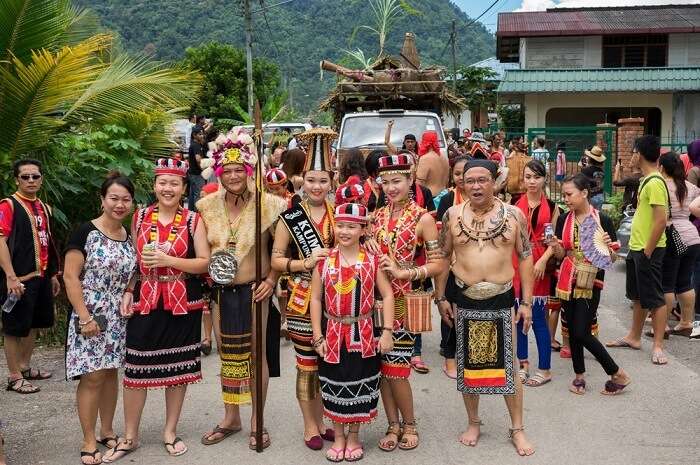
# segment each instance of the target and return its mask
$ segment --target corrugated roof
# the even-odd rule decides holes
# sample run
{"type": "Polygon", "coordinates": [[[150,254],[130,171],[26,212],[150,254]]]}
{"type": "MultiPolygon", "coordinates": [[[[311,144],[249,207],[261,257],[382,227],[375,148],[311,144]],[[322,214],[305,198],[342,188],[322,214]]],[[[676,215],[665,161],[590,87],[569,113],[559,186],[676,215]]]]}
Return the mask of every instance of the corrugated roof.
{"type": "Polygon", "coordinates": [[[687,91],[700,91],[700,66],[691,68],[630,68],[596,69],[532,70],[508,70],[496,91],[504,94],[523,93],[566,92],[664,92],[687,91]]]}
{"type": "Polygon", "coordinates": [[[519,63],[503,63],[499,61],[496,57],[491,57],[484,60],[474,63],[470,65],[471,67],[482,68],[486,68],[490,69],[496,73],[494,77],[488,80],[495,81],[501,81],[504,76],[506,71],[510,70],[519,69],[519,63]]]}
{"type": "Polygon", "coordinates": [[[571,10],[551,9],[546,11],[498,13],[497,37],[519,37],[577,35],[640,34],[647,33],[671,33],[700,32],[700,5],[652,6],[597,8],[571,10]]]}

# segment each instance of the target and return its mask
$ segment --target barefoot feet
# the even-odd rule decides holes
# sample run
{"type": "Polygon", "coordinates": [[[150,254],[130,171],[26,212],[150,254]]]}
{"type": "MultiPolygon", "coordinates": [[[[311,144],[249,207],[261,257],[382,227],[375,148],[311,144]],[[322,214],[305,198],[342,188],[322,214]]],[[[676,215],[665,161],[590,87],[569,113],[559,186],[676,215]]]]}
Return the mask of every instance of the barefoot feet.
{"type": "Polygon", "coordinates": [[[480,427],[482,423],[480,420],[470,420],[467,430],[459,437],[459,442],[466,446],[473,447],[477,445],[480,435],[480,427]]]}
{"type": "Polygon", "coordinates": [[[524,426],[519,428],[513,428],[509,430],[509,435],[512,442],[517,452],[521,456],[528,456],[533,455],[535,451],[533,445],[528,441],[524,431],[524,426]]]}

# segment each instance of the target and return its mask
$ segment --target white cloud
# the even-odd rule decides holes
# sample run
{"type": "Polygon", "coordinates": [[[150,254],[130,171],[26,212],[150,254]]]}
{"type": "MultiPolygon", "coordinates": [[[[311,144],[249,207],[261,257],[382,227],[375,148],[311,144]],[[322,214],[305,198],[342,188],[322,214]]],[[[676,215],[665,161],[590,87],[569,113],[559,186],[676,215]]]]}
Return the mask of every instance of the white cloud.
{"type": "Polygon", "coordinates": [[[603,7],[630,6],[659,5],[672,5],[699,4],[700,0],[561,0],[557,2],[553,0],[523,0],[520,8],[514,11],[543,11],[549,8],[558,8],[603,7]]]}

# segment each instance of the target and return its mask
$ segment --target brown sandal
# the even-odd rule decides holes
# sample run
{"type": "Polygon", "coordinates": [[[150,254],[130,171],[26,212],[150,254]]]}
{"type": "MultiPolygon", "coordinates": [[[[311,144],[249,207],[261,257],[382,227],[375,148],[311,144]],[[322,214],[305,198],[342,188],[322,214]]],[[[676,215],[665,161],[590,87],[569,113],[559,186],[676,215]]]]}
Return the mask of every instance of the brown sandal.
{"type": "Polygon", "coordinates": [[[402,436],[398,446],[402,450],[412,450],[418,447],[419,443],[418,441],[419,437],[416,425],[415,419],[413,422],[408,422],[404,421],[402,427],[402,436]],[[411,446],[406,446],[409,442],[405,435],[415,436],[417,440],[415,445],[411,446]]]}
{"type": "Polygon", "coordinates": [[[382,446],[382,441],[380,440],[377,446],[382,450],[386,452],[391,452],[395,450],[398,446],[399,442],[402,437],[402,433],[400,425],[398,422],[390,422],[385,434],[385,436],[392,434],[397,437],[396,441],[384,441],[385,446],[382,446]]]}
{"type": "Polygon", "coordinates": [[[24,378],[18,378],[13,380],[8,379],[8,383],[6,389],[8,391],[12,391],[21,394],[31,394],[39,392],[41,390],[39,386],[35,386],[24,378]]]}
{"type": "MultiPolygon", "coordinates": [[[[270,436],[266,428],[263,428],[262,433],[263,442],[262,445],[262,450],[267,449],[271,445],[271,441],[270,436]]],[[[257,443],[253,443],[256,441],[256,432],[251,431],[249,438],[249,449],[253,450],[257,450],[257,443]]]]}

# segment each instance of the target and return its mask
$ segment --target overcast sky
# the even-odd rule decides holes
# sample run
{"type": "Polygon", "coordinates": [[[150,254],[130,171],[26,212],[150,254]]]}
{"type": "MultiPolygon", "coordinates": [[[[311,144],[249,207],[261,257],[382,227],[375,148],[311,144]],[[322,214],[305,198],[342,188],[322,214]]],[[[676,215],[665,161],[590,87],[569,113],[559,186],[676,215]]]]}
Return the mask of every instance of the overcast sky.
{"type": "MultiPolygon", "coordinates": [[[[497,13],[511,11],[536,11],[554,7],[572,7],[613,6],[650,5],[673,4],[700,4],[700,0],[588,0],[499,0],[497,4],[483,16],[480,20],[489,30],[496,31],[497,13]]],[[[491,4],[493,0],[451,0],[466,12],[472,18],[479,15],[491,4]]]]}

